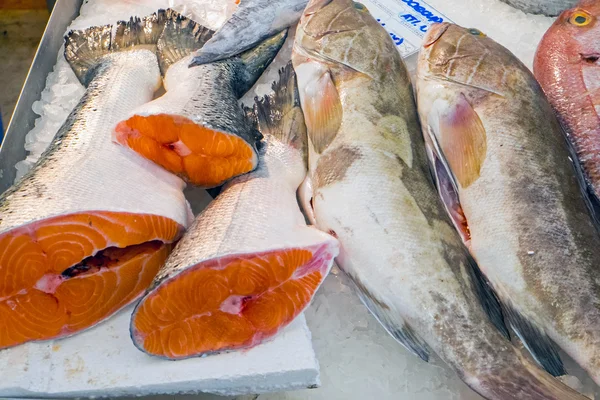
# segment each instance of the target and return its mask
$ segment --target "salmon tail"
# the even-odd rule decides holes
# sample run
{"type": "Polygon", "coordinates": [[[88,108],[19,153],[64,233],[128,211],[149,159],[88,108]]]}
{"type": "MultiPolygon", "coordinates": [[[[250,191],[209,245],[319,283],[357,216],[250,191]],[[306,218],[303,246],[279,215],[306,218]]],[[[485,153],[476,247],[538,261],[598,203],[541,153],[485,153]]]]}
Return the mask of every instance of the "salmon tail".
{"type": "Polygon", "coordinates": [[[276,140],[289,144],[306,154],[307,142],[307,134],[303,114],[300,107],[300,102],[295,72],[290,61],[286,66],[279,71],[279,80],[272,85],[273,93],[257,100],[254,107],[258,130],[265,136],[269,136],[276,140]]]}
{"type": "Polygon", "coordinates": [[[550,400],[590,400],[586,396],[572,389],[547,373],[530,360],[515,349],[511,347],[510,352],[516,351],[516,354],[504,355],[513,361],[512,365],[495,368],[483,375],[464,377],[465,382],[474,390],[489,399],[496,399],[500,400],[507,399],[550,400]]]}
{"type": "Polygon", "coordinates": [[[231,60],[235,62],[237,75],[235,85],[236,94],[240,97],[250,90],[266,69],[274,59],[285,42],[289,31],[287,29],[271,37],[260,43],[254,48],[243,53],[231,60]]]}
{"type": "Polygon", "coordinates": [[[199,50],[213,36],[214,31],[201,25],[171,9],[168,9],[163,12],[165,20],[165,25],[161,35],[158,41],[158,51],[159,63],[161,71],[164,75],[170,66],[180,60],[188,56],[193,52],[199,50]]]}
{"type": "Polygon", "coordinates": [[[103,56],[113,52],[139,48],[147,48],[155,51],[156,45],[164,27],[165,17],[165,11],[160,11],[142,19],[132,16],[129,21],[120,21],[115,25],[96,26],[81,30],[70,31],[65,37],[65,48],[64,55],[81,83],[87,86],[95,75],[96,68],[99,64],[103,56]],[[113,27],[116,31],[113,37],[113,27]]]}

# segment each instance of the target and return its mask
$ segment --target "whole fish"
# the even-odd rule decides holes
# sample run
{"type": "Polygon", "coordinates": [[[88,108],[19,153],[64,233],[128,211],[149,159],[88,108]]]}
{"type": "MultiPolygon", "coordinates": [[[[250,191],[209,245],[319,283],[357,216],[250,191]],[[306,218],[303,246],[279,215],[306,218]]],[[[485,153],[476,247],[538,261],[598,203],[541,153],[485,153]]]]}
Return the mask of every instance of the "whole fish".
{"type": "Polygon", "coordinates": [[[539,14],[543,14],[547,16],[557,16],[563,11],[574,6],[578,0],[501,0],[506,3],[527,13],[539,14]]]}
{"type": "Polygon", "coordinates": [[[111,141],[113,125],[137,106],[151,100],[161,81],[156,54],[156,43],[163,24],[156,15],[142,21],[138,19],[118,23],[113,38],[111,25],[70,32],[65,39],[65,57],[87,90],[37,164],[16,185],[0,196],[0,349],[33,340],[44,340],[67,336],[92,326],[138,298],[147,288],[170,252],[173,242],[179,239],[191,216],[183,194],[184,182],[111,141]]]}
{"type": "Polygon", "coordinates": [[[477,30],[444,24],[434,26],[426,36],[419,60],[417,86],[419,112],[430,159],[443,202],[480,268],[495,290],[504,308],[506,318],[535,358],[553,375],[563,375],[565,371],[554,344],[558,345],[588,371],[596,382],[600,383],[600,240],[588,211],[561,127],[534,76],[512,53],[477,30]]]}
{"type": "Polygon", "coordinates": [[[202,48],[197,51],[192,61],[191,66],[210,63],[234,56],[254,47],[258,43],[297,23],[306,5],[309,0],[241,0],[240,4],[231,17],[202,48]]]}
{"type": "Polygon", "coordinates": [[[247,122],[238,101],[253,85],[277,54],[286,39],[286,30],[264,41],[254,48],[236,57],[193,68],[188,67],[192,52],[201,47],[214,33],[169,9],[166,14],[166,24],[158,43],[160,64],[165,77],[164,82],[166,93],[157,99],[137,108],[119,123],[115,130],[115,141],[129,147],[141,155],[193,184],[207,188],[219,186],[233,177],[252,171],[257,167],[258,157],[256,146],[261,137],[247,122]]]}
{"type": "Polygon", "coordinates": [[[252,347],[270,338],[287,325],[308,306],[315,292],[328,273],[338,252],[338,240],[312,227],[307,226],[296,199],[296,192],[306,175],[306,129],[299,103],[295,74],[290,63],[280,74],[280,82],[274,85],[274,94],[259,101],[255,108],[259,129],[265,137],[265,143],[261,150],[259,167],[256,171],[233,180],[197,219],[177,246],[146,295],[132,314],[131,335],[136,346],[145,353],[171,359],[178,359],[224,351],[252,347]]]}
{"type": "Polygon", "coordinates": [[[600,201],[600,119],[598,115],[600,108],[600,2],[596,0],[584,0],[575,7],[561,14],[544,36],[538,48],[534,62],[534,73],[559,117],[574,148],[584,173],[587,187],[596,204],[600,201]]]}
{"type": "Polygon", "coordinates": [[[434,351],[473,389],[489,399],[583,399],[522,355],[491,322],[481,305],[480,296],[497,326],[503,327],[497,302],[479,275],[441,205],[429,172],[409,75],[389,35],[361,4],[347,0],[313,1],[299,23],[293,55],[293,61],[298,77],[302,107],[306,117],[309,139],[309,174],[313,195],[306,208],[312,209],[319,228],[337,237],[341,247],[337,263],[353,281],[364,303],[392,336],[426,362],[434,351]]]}

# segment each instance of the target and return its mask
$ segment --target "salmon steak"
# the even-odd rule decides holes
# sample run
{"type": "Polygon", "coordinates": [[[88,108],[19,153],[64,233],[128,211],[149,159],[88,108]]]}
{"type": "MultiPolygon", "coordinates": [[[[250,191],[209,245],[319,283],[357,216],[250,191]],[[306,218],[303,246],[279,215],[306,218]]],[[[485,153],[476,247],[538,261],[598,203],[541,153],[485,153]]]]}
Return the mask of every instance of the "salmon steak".
{"type": "Polygon", "coordinates": [[[113,143],[111,133],[116,123],[137,106],[151,100],[161,80],[155,49],[162,22],[157,14],[142,20],[136,19],[117,23],[115,37],[111,25],[70,32],[66,38],[65,57],[87,90],[37,164],[17,184],[0,196],[0,349],[31,341],[60,338],[82,331],[107,318],[139,297],[148,287],[188,223],[191,212],[183,194],[184,182],[124,148],[113,143]]]}
{"type": "Polygon", "coordinates": [[[164,78],[165,94],[159,98],[134,110],[131,114],[117,125],[114,135],[115,141],[134,150],[144,157],[171,172],[198,186],[209,188],[220,186],[231,178],[255,170],[258,160],[256,144],[260,137],[247,121],[238,101],[254,84],[276,55],[286,39],[287,31],[270,38],[245,53],[233,58],[188,69],[193,52],[201,47],[212,36],[213,32],[168,9],[165,28],[158,42],[158,54],[164,78]]]}
{"type": "Polygon", "coordinates": [[[170,359],[180,359],[225,351],[252,347],[272,337],[295,318],[308,306],[316,291],[328,273],[338,252],[337,240],[329,235],[307,226],[296,199],[296,193],[306,174],[306,129],[300,108],[293,69],[289,64],[281,73],[279,83],[274,85],[275,94],[260,100],[255,107],[256,122],[266,141],[261,151],[259,167],[255,172],[234,179],[226,185],[223,191],[196,220],[178,244],[147,293],[137,305],[131,319],[131,335],[136,347],[149,354],[170,359]]]}

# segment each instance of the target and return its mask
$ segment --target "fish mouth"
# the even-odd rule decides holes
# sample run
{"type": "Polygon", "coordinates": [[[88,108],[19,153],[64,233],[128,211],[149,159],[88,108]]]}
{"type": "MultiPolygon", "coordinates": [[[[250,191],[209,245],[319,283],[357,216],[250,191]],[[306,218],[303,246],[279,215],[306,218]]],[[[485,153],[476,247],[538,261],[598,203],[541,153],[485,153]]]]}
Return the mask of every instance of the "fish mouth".
{"type": "Polygon", "coordinates": [[[438,41],[449,28],[452,24],[445,22],[443,23],[437,23],[430,26],[428,33],[424,39],[423,46],[425,48],[429,48],[438,41]]]}
{"type": "Polygon", "coordinates": [[[600,59],[600,53],[595,52],[597,53],[580,53],[581,60],[589,64],[597,64],[600,59]]]}

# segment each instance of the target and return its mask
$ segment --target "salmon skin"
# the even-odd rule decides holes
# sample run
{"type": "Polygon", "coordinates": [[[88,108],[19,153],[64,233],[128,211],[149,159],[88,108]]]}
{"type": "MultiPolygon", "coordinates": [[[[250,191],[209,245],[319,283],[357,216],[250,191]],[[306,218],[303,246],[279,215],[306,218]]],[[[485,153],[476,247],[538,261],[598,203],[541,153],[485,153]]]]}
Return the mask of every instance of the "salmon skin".
{"type": "Polygon", "coordinates": [[[273,86],[274,94],[257,101],[254,112],[260,131],[265,135],[265,143],[260,154],[260,165],[256,171],[233,180],[225,186],[222,192],[196,220],[177,246],[145,296],[137,306],[132,316],[131,334],[136,347],[149,354],[170,359],[178,359],[252,347],[272,337],[303,311],[328,273],[338,252],[338,243],[333,237],[307,226],[296,200],[296,191],[306,175],[306,130],[299,104],[294,72],[291,63],[280,72],[280,81],[273,86]]]}
{"type": "Polygon", "coordinates": [[[419,111],[429,155],[443,201],[471,252],[503,304],[506,318],[538,362],[554,375],[563,375],[565,371],[555,345],[559,346],[587,370],[596,382],[600,382],[600,305],[599,288],[600,239],[589,214],[561,127],[534,76],[512,53],[477,30],[443,24],[434,26],[425,38],[417,69],[417,87],[419,111]]]}
{"type": "Polygon", "coordinates": [[[529,360],[503,336],[498,327],[507,335],[498,303],[470,257],[446,215],[432,181],[413,96],[409,74],[389,35],[361,4],[347,0],[313,1],[309,4],[297,30],[292,59],[298,76],[302,108],[306,117],[309,140],[309,177],[313,193],[304,207],[311,210],[319,228],[338,237],[340,244],[339,266],[353,281],[363,302],[391,335],[413,353],[427,362],[434,351],[472,388],[488,399],[583,399],[529,360]]]}
{"type": "Polygon", "coordinates": [[[501,0],[506,3],[527,13],[540,14],[548,16],[557,16],[563,11],[574,6],[577,2],[577,0],[501,0]]]}
{"type": "Polygon", "coordinates": [[[238,101],[253,85],[276,55],[286,39],[287,31],[282,32],[237,57],[188,69],[191,53],[202,46],[214,33],[172,11],[167,11],[166,24],[158,43],[160,63],[165,74],[164,84],[167,91],[163,96],[134,110],[115,128],[115,140],[122,145],[130,147],[141,155],[193,184],[206,188],[217,187],[234,177],[255,170],[258,161],[257,144],[261,137],[246,119],[238,101]]]}
{"type": "Polygon", "coordinates": [[[534,73],[549,99],[560,120],[575,151],[584,173],[586,187],[592,201],[594,213],[598,213],[600,201],[600,121],[598,114],[600,110],[600,2],[596,1],[584,0],[575,7],[562,13],[546,33],[539,45],[534,61],[534,73]]]}
{"type": "Polygon", "coordinates": [[[255,46],[262,41],[297,23],[306,5],[308,0],[242,0],[237,9],[206,45],[197,51],[192,59],[191,66],[209,63],[235,56],[255,46]]]}
{"type": "Polygon", "coordinates": [[[93,27],[83,31],[71,31],[65,39],[65,57],[87,89],[82,99],[69,116],[48,149],[29,173],[0,197],[0,349],[30,341],[65,337],[95,325],[138,298],[149,285],[190,219],[190,212],[182,191],[185,185],[182,181],[112,142],[111,133],[115,124],[137,106],[151,100],[161,80],[155,52],[157,37],[162,28],[160,19],[155,15],[142,20],[136,19],[117,23],[115,36],[111,36],[112,26],[93,27]]]}

